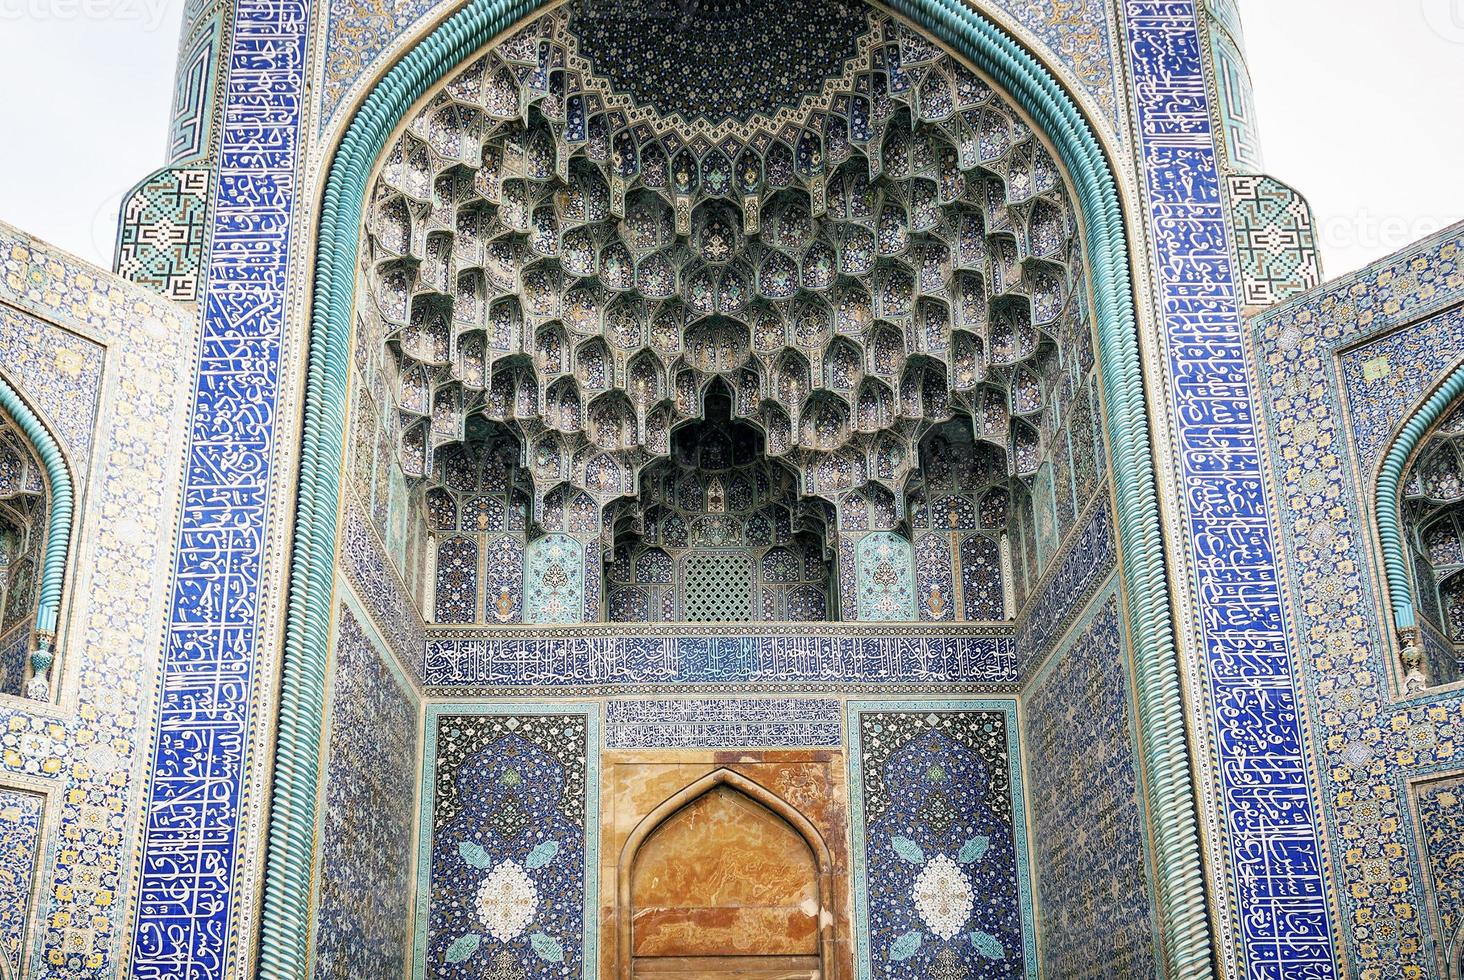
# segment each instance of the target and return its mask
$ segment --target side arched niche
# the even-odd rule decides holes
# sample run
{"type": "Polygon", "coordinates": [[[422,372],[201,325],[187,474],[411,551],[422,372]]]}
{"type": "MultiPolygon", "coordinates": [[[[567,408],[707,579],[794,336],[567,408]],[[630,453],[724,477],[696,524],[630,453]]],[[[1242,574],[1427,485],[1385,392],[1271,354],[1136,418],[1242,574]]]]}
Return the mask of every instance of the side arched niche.
{"type": "Polygon", "coordinates": [[[626,842],[618,865],[616,977],[620,980],[683,980],[821,978],[830,976],[833,940],[832,881],[830,853],[815,827],[798,810],[756,782],[725,768],[705,776],[665,800],[639,823],[626,842]]]}
{"type": "Polygon", "coordinates": [[[1464,404],[1454,403],[1443,418],[1420,443],[1405,473],[1400,494],[1403,536],[1412,584],[1413,625],[1400,624],[1404,630],[1412,628],[1413,642],[1404,643],[1404,661],[1409,689],[1453,683],[1464,677],[1464,543],[1464,404]]]}

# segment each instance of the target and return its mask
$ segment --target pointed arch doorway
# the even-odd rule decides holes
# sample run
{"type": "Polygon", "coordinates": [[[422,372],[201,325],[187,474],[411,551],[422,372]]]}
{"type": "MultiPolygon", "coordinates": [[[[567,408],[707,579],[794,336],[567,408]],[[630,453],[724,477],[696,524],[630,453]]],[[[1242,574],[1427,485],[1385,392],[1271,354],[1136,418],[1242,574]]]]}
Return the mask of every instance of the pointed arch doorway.
{"type": "Polygon", "coordinates": [[[820,835],[803,814],[755,782],[722,768],[703,777],[667,799],[639,823],[626,842],[619,864],[617,979],[630,980],[823,980],[830,975],[832,936],[830,855],[820,835]]]}

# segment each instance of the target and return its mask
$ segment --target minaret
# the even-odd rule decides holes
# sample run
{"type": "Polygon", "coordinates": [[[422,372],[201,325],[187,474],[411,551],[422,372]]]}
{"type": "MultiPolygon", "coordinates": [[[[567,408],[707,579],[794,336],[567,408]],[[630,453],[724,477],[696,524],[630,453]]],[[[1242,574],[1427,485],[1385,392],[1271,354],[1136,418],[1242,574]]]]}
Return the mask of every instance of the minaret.
{"type": "Polygon", "coordinates": [[[173,104],[166,151],[168,165],[147,176],[124,197],[120,211],[113,271],[128,279],[151,288],[180,303],[195,305],[202,294],[201,269],[207,232],[222,83],[221,54],[228,35],[231,5],[223,0],[188,0],[182,20],[173,104]]]}
{"type": "Polygon", "coordinates": [[[1223,146],[1232,170],[1243,173],[1263,173],[1264,169],[1258,131],[1252,83],[1247,61],[1237,0],[1206,0],[1204,6],[1216,83],[1219,97],[1216,106],[1224,137],[1223,146]]]}
{"type": "Polygon", "coordinates": [[[1231,240],[1237,265],[1242,311],[1250,315],[1317,286],[1322,278],[1316,227],[1310,206],[1298,191],[1264,171],[1252,82],[1246,56],[1237,0],[1205,0],[1202,37],[1208,34],[1209,66],[1212,73],[1212,116],[1231,221],[1231,240]]]}

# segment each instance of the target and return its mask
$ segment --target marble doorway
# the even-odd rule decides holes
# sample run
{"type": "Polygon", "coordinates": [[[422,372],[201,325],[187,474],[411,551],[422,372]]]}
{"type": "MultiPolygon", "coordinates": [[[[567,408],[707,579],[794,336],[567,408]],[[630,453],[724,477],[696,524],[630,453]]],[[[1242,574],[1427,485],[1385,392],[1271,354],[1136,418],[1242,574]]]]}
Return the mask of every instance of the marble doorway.
{"type": "Polygon", "coordinates": [[[821,832],[796,807],[748,775],[718,767],[671,793],[637,822],[624,842],[617,868],[617,977],[621,980],[820,980],[841,975],[833,965],[833,862],[821,832]]]}

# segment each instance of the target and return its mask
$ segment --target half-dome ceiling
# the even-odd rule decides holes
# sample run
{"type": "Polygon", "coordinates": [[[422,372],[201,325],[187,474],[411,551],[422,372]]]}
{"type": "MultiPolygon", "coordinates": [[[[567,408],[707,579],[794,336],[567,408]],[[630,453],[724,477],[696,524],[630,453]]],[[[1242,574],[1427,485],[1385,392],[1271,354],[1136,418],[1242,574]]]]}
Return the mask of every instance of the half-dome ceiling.
{"type": "Polygon", "coordinates": [[[674,4],[665,0],[636,0],[606,5],[591,1],[571,5],[566,28],[574,43],[567,50],[589,61],[588,80],[609,107],[663,117],[659,129],[672,117],[713,127],[717,139],[734,124],[758,126],[775,132],[784,121],[778,114],[803,108],[805,101],[828,103],[824,93],[842,86],[852,62],[869,48],[871,28],[868,7],[860,0],[790,3],[785,0],[691,0],[674,4]]]}
{"type": "MultiPolygon", "coordinates": [[[[677,61],[675,24],[646,21],[640,39],[596,37],[593,72],[570,6],[542,15],[459,71],[417,114],[386,155],[367,218],[371,312],[362,325],[394,353],[392,430],[407,477],[427,477],[438,449],[461,440],[475,415],[507,424],[523,439],[534,484],[535,515],[554,531],[549,496],[568,486],[599,510],[638,491],[642,469],[672,452],[671,431],[704,414],[705,392],[718,380],[732,393],[732,416],[762,431],[767,453],[797,472],[803,493],[843,507],[873,483],[901,521],[907,480],[917,467],[916,445],[930,426],[958,416],[971,420],[974,437],[1003,451],[1008,475],[1031,482],[1047,460],[1067,473],[1073,460],[1093,457],[1092,351],[1074,214],[1057,166],[1021,116],[995,90],[942,50],[875,8],[832,4],[784,5],[752,1],[691,10],[678,22],[712,48],[744,18],[813,18],[769,42],[784,70],[740,64],[749,86],[763,73],[791,93],[817,65],[856,54],[798,109],[732,120],[686,122],[617,89],[595,72],[633,56],[666,65],[677,61]]],[[[777,101],[746,87],[740,97],[754,105],[777,101]]],[[[727,107],[737,86],[717,81],[727,107]]]]}

